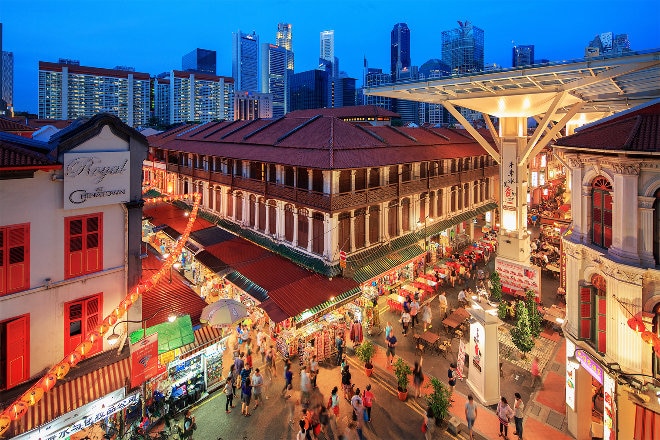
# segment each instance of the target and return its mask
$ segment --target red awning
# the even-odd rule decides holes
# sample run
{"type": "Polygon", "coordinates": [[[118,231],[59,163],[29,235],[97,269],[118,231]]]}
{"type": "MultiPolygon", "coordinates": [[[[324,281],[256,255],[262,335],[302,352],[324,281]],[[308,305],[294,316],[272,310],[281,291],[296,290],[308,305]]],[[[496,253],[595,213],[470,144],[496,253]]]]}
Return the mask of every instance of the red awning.
{"type": "Polygon", "coordinates": [[[126,379],[130,377],[130,357],[119,361],[57,386],[43,396],[41,400],[33,406],[28,408],[26,415],[17,423],[15,421],[16,430],[10,433],[11,437],[34,429],[60,416],[76,409],[88,403],[98,399],[120,388],[124,387],[126,379]]]}
{"type": "MultiPolygon", "coordinates": [[[[146,204],[143,209],[143,217],[151,217],[151,224],[156,226],[165,224],[172,228],[181,234],[185,229],[188,222],[188,216],[184,215],[188,212],[168,203],[157,203],[153,204],[146,204]]],[[[214,225],[198,216],[195,221],[192,228],[193,232],[198,230],[207,228],[214,225]]]]}

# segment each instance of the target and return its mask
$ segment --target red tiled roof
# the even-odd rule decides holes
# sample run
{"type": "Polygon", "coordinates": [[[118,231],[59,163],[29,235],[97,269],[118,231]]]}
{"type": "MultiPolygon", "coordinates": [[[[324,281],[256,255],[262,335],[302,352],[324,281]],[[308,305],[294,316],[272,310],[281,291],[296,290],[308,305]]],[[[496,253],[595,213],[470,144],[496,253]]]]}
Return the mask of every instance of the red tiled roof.
{"type": "Polygon", "coordinates": [[[485,151],[465,130],[377,126],[354,124],[332,116],[297,117],[295,111],[282,118],[274,120],[243,121],[211,123],[198,126],[190,125],[182,126],[164,133],[147,137],[151,146],[176,151],[305,167],[325,169],[339,169],[381,166],[419,161],[485,155],[485,151]]]}
{"type": "Polygon", "coordinates": [[[358,286],[354,280],[346,278],[333,278],[332,281],[317,274],[316,274],[294,281],[279,289],[273,291],[269,291],[269,297],[285,312],[292,317],[331,299],[358,286]]]}
{"type": "Polygon", "coordinates": [[[60,166],[54,161],[48,158],[44,152],[31,150],[28,145],[23,145],[19,140],[24,138],[14,135],[5,134],[0,139],[0,169],[14,168],[19,169],[37,169],[41,168],[52,169],[60,166]]]}
{"type": "Polygon", "coordinates": [[[645,152],[660,152],[660,103],[658,103],[608,118],[581,129],[572,135],[561,138],[556,142],[556,146],[590,149],[618,151],[645,152]]]}
{"type": "MultiPolygon", "coordinates": [[[[193,326],[198,325],[202,310],[207,304],[202,298],[183,282],[184,278],[173,269],[172,274],[172,284],[169,283],[169,276],[164,277],[149,291],[142,295],[142,312],[143,318],[154,316],[145,323],[150,327],[167,321],[169,315],[173,313],[180,315],[188,314],[191,318],[193,326]]],[[[149,253],[147,258],[142,259],[143,279],[149,279],[164,263],[156,258],[153,254],[149,253]]]]}
{"type": "Polygon", "coordinates": [[[31,132],[35,131],[35,129],[22,123],[16,121],[8,118],[0,117],[0,131],[14,133],[27,132],[31,132]]]}
{"type": "MultiPolygon", "coordinates": [[[[183,214],[186,212],[168,203],[157,203],[155,204],[148,204],[143,207],[143,216],[147,217],[152,217],[151,223],[155,226],[165,224],[171,227],[181,234],[185,229],[188,222],[188,217],[183,214]]],[[[212,224],[198,216],[192,228],[192,232],[212,226],[212,224]]]]}
{"type": "Polygon", "coordinates": [[[194,75],[196,80],[216,81],[216,82],[222,79],[227,83],[233,83],[234,79],[231,77],[227,77],[221,76],[205,73],[185,71],[174,70],[174,76],[178,78],[187,78],[191,75],[194,75]]]}

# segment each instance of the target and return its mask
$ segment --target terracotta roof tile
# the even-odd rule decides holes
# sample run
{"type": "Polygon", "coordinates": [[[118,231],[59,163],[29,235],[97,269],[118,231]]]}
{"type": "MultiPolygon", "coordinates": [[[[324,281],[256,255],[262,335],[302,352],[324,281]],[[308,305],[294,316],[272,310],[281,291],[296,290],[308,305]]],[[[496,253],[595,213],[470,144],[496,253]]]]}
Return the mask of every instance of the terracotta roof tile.
{"type": "Polygon", "coordinates": [[[17,167],[36,168],[43,166],[52,167],[58,163],[48,158],[45,143],[40,142],[7,133],[0,133],[0,168],[13,168],[17,167]]]}
{"type": "Polygon", "coordinates": [[[572,135],[561,138],[556,142],[556,146],[589,149],[640,152],[660,152],[660,103],[658,103],[610,117],[585,127],[577,131],[572,135]]]}
{"type": "Polygon", "coordinates": [[[35,131],[35,129],[22,123],[16,121],[8,118],[0,117],[0,131],[5,132],[17,133],[24,132],[31,132],[35,131]]]}
{"type": "MultiPolygon", "coordinates": [[[[143,207],[143,216],[152,218],[151,223],[155,226],[166,224],[176,230],[179,234],[183,233],[188,222],[188,218],[185,214],[184,211],[168,203],[158,203],[154,204],[148,204],[143,207]]],[[[198,216],[192,228],[193,232],[213,226],[211,223],[198,216]]]]}
{"type": "Polygon", "coordinates": [[[317,109],[299,110],[291,112],[286,116],[299,117],[312,117],[316,115],[321,115],[334,116],[341,119],[348,118],[375,117],[398,118],[399,114],[377,106],[372,105],[370,106],[365,105],[363,106],[352,106],[337,108],[329,108],[317,109]]]}

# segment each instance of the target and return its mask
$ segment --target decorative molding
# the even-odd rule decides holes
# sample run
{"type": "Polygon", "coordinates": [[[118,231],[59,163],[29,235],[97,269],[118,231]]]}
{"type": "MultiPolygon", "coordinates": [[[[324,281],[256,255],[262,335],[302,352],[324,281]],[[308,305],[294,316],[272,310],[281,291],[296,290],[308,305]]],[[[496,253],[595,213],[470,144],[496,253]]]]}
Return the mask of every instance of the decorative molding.
{"type": "MultiPolygon", "coordinates": [[[[585,263],[590,264],[597,267],[600,272],[609,277],[628,284],[632,284],[641,287],[643,283],[644,275],[647,274],[647,269],[639,268],[616,262],[611,260],[599,252],[584,245],[576,245],[571,245],[576,248],[581,248],[584,257],[585,263]]],[[[564,250],[567,251],[566,240],[564,242],[564,250]]]]}
{"type": "Polygon", "coordinates": [[[629,162],[609,162],[612,168],[616,174],[629,175],[640,175],[640,163],[638,162],[633,163],[629,162]]]}
{"type": "Polygon", "coordinates": [[[638,207],[644,209],[653,209],[653,206],[656,199],[657,198],[653,197],[638,196],[638,207]]]}

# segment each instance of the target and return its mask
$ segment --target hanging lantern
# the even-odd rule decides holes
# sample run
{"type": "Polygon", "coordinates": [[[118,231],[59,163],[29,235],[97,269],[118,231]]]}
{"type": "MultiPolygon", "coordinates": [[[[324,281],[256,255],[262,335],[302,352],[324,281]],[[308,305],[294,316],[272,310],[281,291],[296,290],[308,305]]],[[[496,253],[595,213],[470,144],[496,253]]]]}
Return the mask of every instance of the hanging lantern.
{"type": "Polygon", "coordinates": [[[2,435],[9,427],[11,423],[11,419],[9,415],[2,413],[4,414],[0,414],[0,435],[2,435]]]}
{"type": "Polygon", "coordinates": [[[98,332],[102,335],[106,333],[108,331],[109,327],[105,322],[102,322],[99,326],[98,332]]]}
{"type": "Polygon", "coordinates": [[[61,379],[65,377],[68,373],[70,371],[71,365],[67,362],[62,362],[56,366],[56,375],[57,379],[61,379]]]}
{"type": "Polygon", "coordinates": [[[84,341],[76,347],[75,352],[79,354],[81,358],[86,357],[84,356],[88,355],[92,348],[92,343],[88,341],[84,341]]]}
{"type": "Polygon", "coordinates": [[[52,370],[39,382],[39,386],[46,392],[50,391],[55,385],[57,380],[57,378],[53,371],[52,370]]]}
{"type": "Polygon", "coordinates": [[[13,420],[17,420],[23,416],[27,411],[28,407],[25,403],[19,400],[14,403],[9,409],[9,417],[13,420]]]}
{"type": "Polygon", "coordinates": [[[21,397],[21,401],[25,402],[28,406],[34,406],[42,398],[44,394],[44,390],[37,385],[29,390],[21,397]]]}
{"type": "Polygon", "coordinates": [[[634,316],[633,316],[627,320],[627,323],[630,328],[635,331],[637,331],[637,318],[634,316]]]}
{"type": "Polygon", "coordinates": [[[103,324],[106,325],[109,329],[109,327],[114,325],[117,321],[117,317],[112,314],[110,314],[104,319],[103,324]]]}
{"type": "Polygon", "coordinates": [[[140,296],[140,295],[138,292],[136,287],[136,291],[131,294],[130,297],[132,303],[135,304],[138,300],[140,296]]]}
{"type": "Polygon", "coordinates": [[[100,339],[101,336],[99,331],[92,331],[88,336],[88,338],[89,342],[93,344],[95,342],[99,339],[100,339]]]}
{"type": "Polygon", "coordinates": [[[643,331],[641,335],[642,340],[648,344],[650,345],[653,344],[653,333],[649,331],[643,331]]]}
{"type": "Polygon", "coordinates": [[[67,359],[68,364],[72,367],[76,366],[81,360],[80,354],[74,351],[70,353],[67,359]]]}

